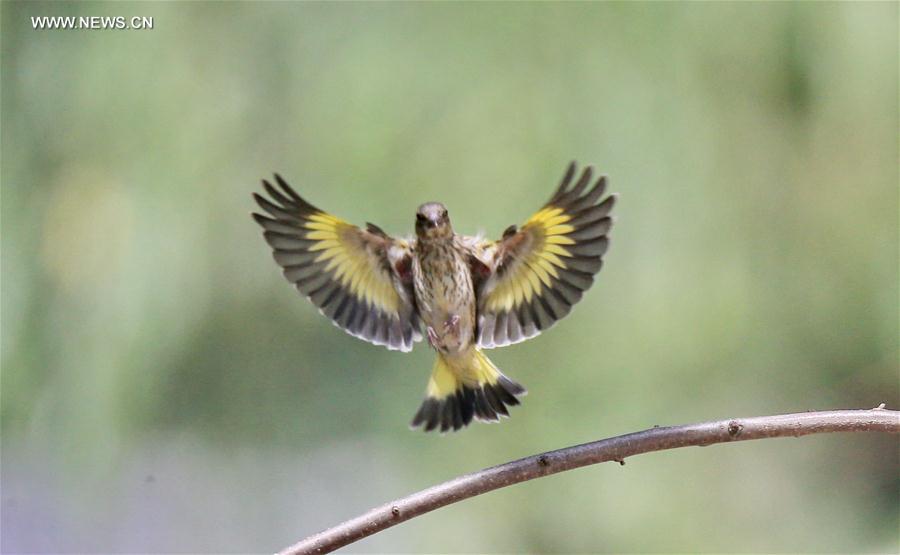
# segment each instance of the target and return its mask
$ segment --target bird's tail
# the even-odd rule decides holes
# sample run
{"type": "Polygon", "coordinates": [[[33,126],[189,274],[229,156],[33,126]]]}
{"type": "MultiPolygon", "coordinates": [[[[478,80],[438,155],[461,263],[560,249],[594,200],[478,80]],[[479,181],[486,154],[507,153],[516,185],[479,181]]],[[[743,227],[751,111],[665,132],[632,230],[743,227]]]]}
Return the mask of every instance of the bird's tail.
{"type": "Polygon", "coordinates": [[[460,429],[470,423],[473,417],[483,421],[498,421],[501,415],[510,416],[507,407],[519,404],[518,396],[524,395],[526,391],[524,387],[502,374],[492,362],[478,348],[472,348],[465,352],[457,355],[438,353],[428,385],[425,399],[411,422],[411,428],[423,427],[426,432],[439,428],[441,432],[460,429]]]}

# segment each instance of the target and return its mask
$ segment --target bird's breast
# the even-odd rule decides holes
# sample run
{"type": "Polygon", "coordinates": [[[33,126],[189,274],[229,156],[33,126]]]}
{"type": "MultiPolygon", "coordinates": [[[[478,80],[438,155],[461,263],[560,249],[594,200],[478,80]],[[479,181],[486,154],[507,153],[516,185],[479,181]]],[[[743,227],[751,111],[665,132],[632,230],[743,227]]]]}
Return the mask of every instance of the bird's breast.
{"type": "Polygon", "coordinates": [[[424,322],[437,330],[450,318],[456,315],[460,320],[460,335],[474,335],[475,305],[475,298],[470,269],[462,253],[451,244],[439,244],[419,245],[413,266],[413,279],[418,308],[424,322]]]}

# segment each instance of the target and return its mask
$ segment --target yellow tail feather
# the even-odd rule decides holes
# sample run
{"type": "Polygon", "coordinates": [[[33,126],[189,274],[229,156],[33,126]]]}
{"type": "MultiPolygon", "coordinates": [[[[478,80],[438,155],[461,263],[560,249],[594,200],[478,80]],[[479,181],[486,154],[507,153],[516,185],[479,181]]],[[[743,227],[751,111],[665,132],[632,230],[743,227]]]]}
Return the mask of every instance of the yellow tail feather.
{"type": "Polygon", "coordinates": [[[440,426],[440,431],[457,430],[467,425],[475,418],[484,421],[497,421],[501,416],[510,416],[506,407],[520,404],[517,397],[526,394],[525,388],[507,377],[478,349],[473,348],[455,355],[446,355],[439,352],[426,391],[426,397],[410,424],[414,428],[421,426],[428,432],[440,426]]]}

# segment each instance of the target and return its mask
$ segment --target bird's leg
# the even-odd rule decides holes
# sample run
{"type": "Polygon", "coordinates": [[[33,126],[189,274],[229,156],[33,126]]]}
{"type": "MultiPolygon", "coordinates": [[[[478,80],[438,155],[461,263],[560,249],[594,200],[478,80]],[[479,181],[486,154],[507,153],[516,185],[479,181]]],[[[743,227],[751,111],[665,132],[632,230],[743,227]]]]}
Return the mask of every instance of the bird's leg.
{"type": "Polygon", "coordinates": [[[439,350],[440,346],[440,339],[432,326],[428,326],[426,330],[428,339],[430,344],[434,349],[439,350]]]}

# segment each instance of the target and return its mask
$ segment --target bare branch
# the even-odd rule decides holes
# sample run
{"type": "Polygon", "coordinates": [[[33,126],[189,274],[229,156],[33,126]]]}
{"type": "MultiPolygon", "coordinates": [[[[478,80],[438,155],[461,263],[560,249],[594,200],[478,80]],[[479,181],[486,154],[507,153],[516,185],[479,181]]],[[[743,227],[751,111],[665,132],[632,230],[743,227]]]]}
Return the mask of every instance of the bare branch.
{"type": "Polygon", "coordinates": [[[589,465],[612,461],[622,464],[627,457],[650,452],[690,446],[704,446],[719,443],[781,437],[797,437],[811,434],[837,432],[877,432],[900,433],[900,412],[885,409],[883,404],[875,409],[826,411],[724,420],[683,426],[660,427],[539,454],[471,473],[375,508],[360,516],[307,538],[281,551],[281,555],[294,555],[327,553],[407,520],[450,504],[506,486],[589,465]]]}

